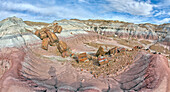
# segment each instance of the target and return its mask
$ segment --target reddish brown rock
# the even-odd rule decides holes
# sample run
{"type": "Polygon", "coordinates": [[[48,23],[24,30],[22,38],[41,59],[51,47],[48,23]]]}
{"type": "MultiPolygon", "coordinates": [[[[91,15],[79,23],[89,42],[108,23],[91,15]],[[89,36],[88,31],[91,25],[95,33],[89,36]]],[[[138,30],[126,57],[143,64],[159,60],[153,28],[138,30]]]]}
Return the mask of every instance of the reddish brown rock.
{"type": "Polygon", "coordinates": [[[47,34],[43,31],[41,31],[40,34],[40,39],[43,40],[45,38],[47,38],[47,34]]]}
{"type": "Polygon", "coordinates": [[[57,26],[54,27],[54,33],[61,33],[62,29],[62,27],[57,25],[57,26]]]}
{"type": "Polygon", "coordinates": [[[104,48],[100,46],[97,52],[96,51],[96,56],[103,55],[105,55],[104,48]]]}
{"type": "Polygon", "coordinates": [[[59,40],[59,38],[55,35],[56,34],[50,31],[48,31],[46,32],[49,38],[51,43],[58,42],[59,40]]]}
{"type": "Polygon", "coordinates": [[[90,60],[87,58],[87,54],[86,53],[82,53],[78,55],[78,62],[81,63],[88,62],[90,60]]]}
{"type": "Polygon", "coordinates": [[[48,48],[49,38],[44,38],[42,41],[42,49],[47,50],[48,50],[48,48]]]}
{"type": "Polygon", "coordinates": [[[118,53],[117,48],[118,47],[115,47],[111,49],[108,51],[109,56],[110,55],[114,55],[118,53]]]}
{"type": "Polygon", "coordinates": [[[36,36],[40,37],[40,30],[36,30],[35,33],[36,36]]]}
{"type": "Polygon", "coordinates": [[[42,32],[46,32],[51,30],[49,29],[45,27],[41,29],[42,32]]]}
{"type": "Polygon", "coordinates": [[[70,56],[71,52],[69,51],[66,51],[62,52],[61,56],[65,58],[66,57],[70,56]]]}
{"type": "Polygon", "coordinates": [[[108,63],[109,62],[106,58],[105,56],[99,56],[97,60],[98,60],[99,64],[99,65],[103,65],[108,63]]]}
{"type": "Polygon", "coordinates": [[[61,53],[66,51],[67,49],[68,48],[66,43],[62,41],[59,41],[57,47],[60,52],[61,53]]]}
{"type": "Polygon", "coordinates": [[[58,23],[53,23],[53,27],[54,26],[58,25],[58,23]]]}

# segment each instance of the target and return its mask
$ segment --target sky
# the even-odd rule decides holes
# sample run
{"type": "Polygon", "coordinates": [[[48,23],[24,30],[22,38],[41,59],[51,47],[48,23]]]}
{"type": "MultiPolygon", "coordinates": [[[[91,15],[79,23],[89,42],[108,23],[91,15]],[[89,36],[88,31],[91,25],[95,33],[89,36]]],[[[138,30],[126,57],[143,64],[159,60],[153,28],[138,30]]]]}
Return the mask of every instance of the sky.
{"type": "Polygon", "coordinates": [[[54,20],[69,19],[79,19],[83,20],[92,19],[116,20],[128,22],[139,23],[150,23],[157,24],[170,23],[170,0],[0,0],[0,20],[2,20],[8,17],[16,16],[25,20],[40,22],[46,22],[50,23],[54,21],[54,20]]]}

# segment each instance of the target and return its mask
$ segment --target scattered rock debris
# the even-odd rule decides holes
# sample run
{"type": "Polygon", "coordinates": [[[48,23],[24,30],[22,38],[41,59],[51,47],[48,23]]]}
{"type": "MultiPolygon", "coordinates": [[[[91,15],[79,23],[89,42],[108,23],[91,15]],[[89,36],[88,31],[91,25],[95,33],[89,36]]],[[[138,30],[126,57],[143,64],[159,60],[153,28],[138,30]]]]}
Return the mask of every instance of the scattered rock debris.
{"type": "MultiPolygon", "coordinates": [[[[41,30],[37,30],[35,33],[42,41],[42,49],[47,50],[48,50],[48,45],[52,46],[56,46],[58,51],[60,52],[62,57],[68,57],[68,56],[72,57],[75,61],[72,61],[72,66],[75,67],[80,68],[80,71],[88,70],[95,78],[97,78],[102,75],[103,76],[107,76],[111,74],[116,74],[120,71],[124,70],[126,67],[134,62],[134,54],[140,51],[144,47],[140,46],[136,46],[131,50],[120,47],[115,46],[117,47],[112,48],[107,51],[101,46],[99,47],[97,52],[92,54],[82,53],[73,53],[69,50],[67,45],[64,41],[60,41],[58,37],[57,37],[55,33],[61,33],[62,29],[63,28],[56,23],[54,23],[52,27],[48,28],[42,28],[41,30]],[[53,29],[53,32],[49,29],[53,29]]],[[[148,51],[147,49],[146,51],[148,51]]]]}
{"type": "Polygon", "coordinates": [[[82,53],[78,55],[78,62],[81,63],[88,63],[89,61],[89,60],[86,53],[82,53]]]}
{"type": "Polygon", "coordinates": [[[133,47],[133,50],[138,50],[143,48],[143,46],[137,46],[133,47]]]}
{"type": "Polygon", "coordinates": [[[99,65],[107,64],[109,62],[105,56],[99,56],[98,59],[99,65]]]}
{"type": "Polygon", "coordinates": [[[90,54],[85,53],[75,54],[71,54],[71,58],[72,57],[76,60],[72,62],[73,67],[76,67],[80,69],[80,71],[87,70],[95,77],[93,78],[99,78],[101,76],[105,77],[110,75],[111,74],[117,74],[121,71],[125,70],[126,69],[128,65],[132,64],[134,61],[134,54],[137,54],[141,50],[137,48],[136,50],[129,50],[124,48],[118,47],[111,48],[109,51],[104,51],[103,47],[99,47],[98,51],[96,53],[90,54]]]}

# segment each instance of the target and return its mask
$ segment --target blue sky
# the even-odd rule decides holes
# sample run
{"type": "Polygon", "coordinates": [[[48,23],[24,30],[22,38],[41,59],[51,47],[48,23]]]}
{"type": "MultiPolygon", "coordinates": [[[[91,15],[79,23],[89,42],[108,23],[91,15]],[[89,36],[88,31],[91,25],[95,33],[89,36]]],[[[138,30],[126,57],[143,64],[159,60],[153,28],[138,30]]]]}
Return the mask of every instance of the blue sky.
{"type": "Polygon", "coordinates": [[[53,22],[54,20],[65,19],[74,19],[72,18],[81,19],[98,19],[113,20],[117,20],[136,23],[153,23],[155,24],[170,23],[170,0],[0,0],[0,20],[4,19],[8,17],[15,16],[23,19],[24,20],[36,21],[47,22],[53,22]]]}

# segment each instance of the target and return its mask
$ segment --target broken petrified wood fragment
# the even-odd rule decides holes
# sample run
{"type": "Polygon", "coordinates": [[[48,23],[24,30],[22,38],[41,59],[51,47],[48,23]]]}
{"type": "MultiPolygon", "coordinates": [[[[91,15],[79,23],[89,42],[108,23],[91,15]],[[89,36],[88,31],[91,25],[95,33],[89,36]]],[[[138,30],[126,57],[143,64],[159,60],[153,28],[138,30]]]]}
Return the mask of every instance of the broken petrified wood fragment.
{"type": "Polygon", "coordinates": [[[86,53],[82,53],[78,55],[78,62],[81,63],[88,62],[90,60],[87,58],[87,54],[86,53]]]}
{"type": "Polygon", "coordinates": [[[120,53],[125,53],[126,49],[121,47],[120,49],[119,47],[117,51],[120,53]]]}
{"type": "Polygon", "coordinates": [[[58,23],[53,23],[53,26],[58,25],[58,23]]]}
{"type": "Polygon", "coordinates": [[[67,49],[67,44],[65,42],[61,41],[59,41],[57,47],[60,53],[62,53],[66,51],[67,49]]]}
{"type": "Polygon", "coordinates": [[[62,52],[61,56],[64,58],[68,56],[66,51],[64,52],[62,52]]]}
{"type": "Polygon", "coordinates": [[[109,62],[106,58],[105,56],[99,56],[98,59],[99,65],[107,64],[109,62]]]}
{"type": "Polygon", "coordinates": [[[58,42],[59,40],[55,33],[51,32],[52,31],[48,31],[46,32],[49,38],[51,43],[58,42]]]}
{"type": "Polygon", "coordinates": [[[54,27],[54,33],[61,33],[62,29],[62,27],[57,25],[54,27]]]}
{"type": "Polygon", "coordinates": [[[48,28],[42,28],[41,31],[45,32],[50,31],[48,28]]]}
{"type": "Polygon", "coordinates": [[[110,55],[114,55],[118,53],[117,48],[118,47],[115,47],[111,49],[108,51],[109,56],[110,55]]]}
{"type": "Polygon", "coordinates": [[[66,57],[70,56],[71,52],[68,50],[63,52],[62,52],[61,56],[65,58],[66,57]]]}
{"type": "Polygon", "coordinates": [[[136,50],[141,49],[144,47],[142,46],[136,46],[132,48],[134,49],[132,50],[136,50]]]}
{"type": "Polygon", "coordinates": [[[87,58],[82,58],[78,60],[80,64],[81,63],[85,63],[89,62],[89,59],[87,58]]]}
{"type": "Polygon", "coordinates": [[[43,40],[45,38],[47,38],[47,34],[43,31],[41,31],[40,34],[40,39],[43,40]]]}
{"type": "Polygon", "coordinates": [[[53,32],[56,33],[57,33],[58,29],[59,26],[57,25],[55,25],[53,29],[53,32]]]}
{"type": "Polygon", "coordinates": [[[96,56],[103,55],[101,56],[105,55],[104,48],[100,46],[96,54],[96,56]]]}
{"type": "Polygon", "coordinates": [[[40,30],[36,30],[35,33],[36,36],[40,37],[40,30]]]}
{"type": "Polygon", "coordinates": [[[47,50],[48,50],[48,46],[49,38],[44,38],[42,42],[42,49],[47,50]]]}
{"type": "Polygon", "coordinates": [[[52,46],[56,46],[57,44],[58,43],[53,43],[49,41],[49,45],[52,46]]]}
{"type": "Polygon", "coordinates": [[[78,55],[78,59],[79,58],[87,57],[87,54],[86,53],[82,53],[78,55]]]}
{"type": "Polygon", "coordinates": [[[63,27],[59,26],[57,33],[61,33],[62,29],[62,28],[63,27]]]}

